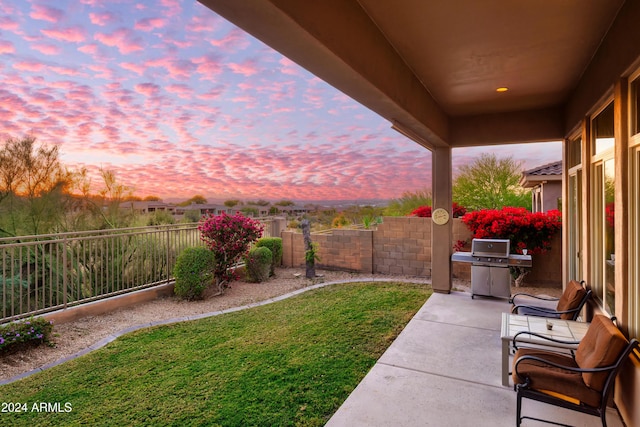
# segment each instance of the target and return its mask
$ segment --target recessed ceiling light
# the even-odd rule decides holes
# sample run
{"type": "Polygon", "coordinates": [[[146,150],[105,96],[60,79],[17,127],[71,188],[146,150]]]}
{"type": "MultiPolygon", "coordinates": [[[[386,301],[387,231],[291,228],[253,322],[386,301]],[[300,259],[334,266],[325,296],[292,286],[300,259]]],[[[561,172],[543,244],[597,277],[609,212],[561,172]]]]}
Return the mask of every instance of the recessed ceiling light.
{"type": "Polygon", "coordinates": [[[505,92],[509,90],[507,87],[500,87],[496,89],[496,92],[505,92]]]}

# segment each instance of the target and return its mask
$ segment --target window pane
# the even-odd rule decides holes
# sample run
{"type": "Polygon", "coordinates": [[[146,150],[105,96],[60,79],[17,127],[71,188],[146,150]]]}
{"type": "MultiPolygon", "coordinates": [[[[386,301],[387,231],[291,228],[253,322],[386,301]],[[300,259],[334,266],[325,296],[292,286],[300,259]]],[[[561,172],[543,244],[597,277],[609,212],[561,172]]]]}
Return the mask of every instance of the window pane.
{"type": "Polygon", "coordinates": [[[631,107],[630,117],[631,125],[631,135],[634,135],[640,133],[640,95],[639,91],[640,79],[635,79],[631,84],[631,93],[630,91],[631,107]]]}
{"type": "Polygon", "coordinates": [[[635,337],[640,337],[640,147],[634,149],[632,159],[632,180],[631,184],[632,188],[631,207],[631,232],[630,245],[631,247],[629,264],[630,268],[629,294],[628,298],[629,304],[629,328],[630,336],[635,337]]]}
{"type": "Polygon", "coordinates": [[[603,297],[603,278],[604,280],[603,265],[604,261],[603,256],[603,243],[602,218],[604,217],[603,196],[604,192],[603,177],[603,167],[602,163],[593,165],[592,176],[592,188],[591,219],[593,217],[591,234],[592,238],[592,247],[591,251],[592,261],[592,269],[591,284],[594,296],[601,304],[603,297]]]}
{"type": "Polygon", "coordinates": [[[568,233],[569,237],[568,244],[569,270],[569,279],[578,280],[582,280],[582,265],[581,261],[582,251],[582,238],[581,234],[582,230],[581,209],[582,209],[581,184],[581,170],[569,176],[568,203],[568,233]]]}
{"type": "Polygon", "coordinates": [[[614,116],[613,103],[611,103],[593,119],[592,123],[593,129],[592,154],[600,154],[614,147],[614,116]]]}
{"type": "Polygon", "coordinates": [[[577,139],[569,141],[568,160],[568,168],[571,168],[580,164],[581,162],[581,145],[582,143],[581,138],[577,138],[577,139]]]}
{"type": "Polygon", "coordinates": [[[615,221],[615,203],[614,199],[615,179],[615,168],[613,158],[604,162],[604,198],[605,214],[603,227],[604,233],[604,255],[605,287],[604,308],[611,314],[615,314],[615,221]]]}

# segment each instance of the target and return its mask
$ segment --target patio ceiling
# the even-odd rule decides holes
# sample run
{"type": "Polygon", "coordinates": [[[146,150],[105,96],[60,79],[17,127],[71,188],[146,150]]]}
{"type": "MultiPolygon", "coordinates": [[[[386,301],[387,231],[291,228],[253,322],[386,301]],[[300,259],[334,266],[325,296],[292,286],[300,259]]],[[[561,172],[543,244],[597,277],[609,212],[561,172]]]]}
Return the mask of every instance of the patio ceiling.
{"type": "Polygon", "coordinates": [[[484,144],[557,140],[567,135],[566,109],[608,31],[624,4],[625,0],[567,0],[542,3],[538,0],[464,0],[442,1],[410,0],[334,0],[312,1],[288,0],[198,0],[203,4],[388,120],[399,130],[426,147],[480,145],[484,144]],[[498,87],[508,87],[508,92],[496,92],[498,87]]]}

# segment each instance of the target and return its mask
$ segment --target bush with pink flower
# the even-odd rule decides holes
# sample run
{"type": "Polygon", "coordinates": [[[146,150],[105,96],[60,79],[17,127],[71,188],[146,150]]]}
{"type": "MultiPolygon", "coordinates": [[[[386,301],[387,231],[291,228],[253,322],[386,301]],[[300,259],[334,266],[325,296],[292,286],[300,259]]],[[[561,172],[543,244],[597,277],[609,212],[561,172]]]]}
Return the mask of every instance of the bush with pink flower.
{"type": "Polygon", "coordinates": [[[239,213],[232,216],[223,213],[219,215],[209,214],[201,219],[198,226],[202,239],[209,249],[214,252],[216,265],[214,273],[216,282],[220,290],[236,277],[235,272],[232,267],[248,253],[252,243],[261,237],[263,232],[263,226],[259,221],[246,217],[239,213]]]}

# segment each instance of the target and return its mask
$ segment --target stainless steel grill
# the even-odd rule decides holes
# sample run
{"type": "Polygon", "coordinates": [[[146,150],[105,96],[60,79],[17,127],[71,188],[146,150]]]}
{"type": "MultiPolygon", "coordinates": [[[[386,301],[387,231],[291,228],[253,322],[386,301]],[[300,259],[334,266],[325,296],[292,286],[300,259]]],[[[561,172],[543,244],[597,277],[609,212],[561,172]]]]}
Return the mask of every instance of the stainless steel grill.
{"type": "Polygon", "coordinates": [[[510,298],[510,276],[508,266],[532,267],[531,255],[510,254],[510,241],[506,239],[472,239],[472,252],[455,252],[451,258],[452,262],[458,262],[471,263],[471,286],[472,298],[476,295],[510,298]]]}

